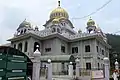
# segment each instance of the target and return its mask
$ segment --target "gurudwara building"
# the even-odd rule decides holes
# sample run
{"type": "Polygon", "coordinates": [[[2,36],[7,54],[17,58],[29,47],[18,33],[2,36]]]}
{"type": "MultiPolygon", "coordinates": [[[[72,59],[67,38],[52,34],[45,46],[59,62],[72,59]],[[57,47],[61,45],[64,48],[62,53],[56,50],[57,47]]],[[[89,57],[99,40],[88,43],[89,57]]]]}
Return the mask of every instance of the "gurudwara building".
{"type": "MultiPolygon", "coordinates": [[[[23,52],[29,57],[34,57],[33,54],[37,47],[35,46],[38,45],[40,46],[38,48],[41,53],[41,56],[44,56],[40,59],[44,61],[41,64],[41,66],[45,66],[46,65],[45,60],[49,59],[49,58],[54,61],[56,61],[52,63],[53,67],[53,72],[59,72],[67,70],[68,68],[69,63],[66,63],[67,59],[69,59],[69,56],[74,56],[74,58],[79,58],[80,62],[80,68],[90,69],[95,68],[102,68],[103,66],[103,58],[105,57],[109,57],[109,52],[110,46],[108,45],[106,36],[98,26],[97,27],[95,21],[90,18],[86,24],[86,32],[83,33],[81,30],[78,30],[77,32],[73,30],[74,27],[72,23],[69,19],[69,16],[67,11],[60,6],[60,0],[59,3],[58,7],[53,10],[50,14],[50,17],[48,21],[43,25],[46,28],[43,30],[39,31],[39,27],[37,25],[34,29],[30,22],[29,22],[26,20],[25,20],[21,23],[17,29],[17,30],[14,35],[15,36],[7,41],[9,41],[11,42],[10,46],[15,48],[18,49],[23,52]],[[61,62],[62,63],[56,62],[59,61],[61,61],[61,62]],[[63,60],[65,61],[62,62],[62,60],[63,60]]],[[[72,59],[71,57],[70,59],[72,59]]]]}

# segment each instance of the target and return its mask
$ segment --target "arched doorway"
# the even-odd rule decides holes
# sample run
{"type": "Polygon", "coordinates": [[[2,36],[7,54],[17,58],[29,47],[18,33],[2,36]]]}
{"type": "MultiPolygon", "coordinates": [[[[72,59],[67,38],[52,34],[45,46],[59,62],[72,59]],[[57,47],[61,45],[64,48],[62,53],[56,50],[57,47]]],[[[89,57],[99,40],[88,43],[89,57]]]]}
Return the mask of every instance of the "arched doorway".
{"type": "Polygon", "coordinates": [[[22,43],[19,43],[18,46],[18,50],[22,51],[22,43]]]}
{"type": "Polygon", "coordinates": [[[40,44],[37,42],[35,42],[34,45],[34,53],[37,48],[38,48],[39,52],[40,50],[40,44]],[[39,47],[37,47],[38,44],[39,47]]]}

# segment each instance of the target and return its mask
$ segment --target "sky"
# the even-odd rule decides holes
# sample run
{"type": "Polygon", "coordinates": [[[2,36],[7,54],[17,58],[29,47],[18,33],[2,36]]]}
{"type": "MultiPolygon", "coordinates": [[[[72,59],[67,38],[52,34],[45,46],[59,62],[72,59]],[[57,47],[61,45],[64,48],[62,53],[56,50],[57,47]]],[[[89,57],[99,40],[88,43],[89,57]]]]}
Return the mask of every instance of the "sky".
{"type": "MultiPolygon", "coordinates": [[[[32,23],[32,25],[36,25],[39,26],[39,30],[40,30],[44,29],[43,25],[49,18],[50,12],[57,7],[58,3],[57,4],[58,0],[0,0],[0,44],[3,44],[8,43],[6,40],[13,37],[14,34],[20,23],[22,23],[25,19],[26,17],[27,21],[28,21],[32,23]]],[[[108,1],[109,0],[61,0],[61,7],[65,9],[68,13],[69,14],[69,18],[73,24],[75,28],[73,29],[76,31],[79,29],[81,29],[84,33],[86,28],[86,23],[89,18],[90,17],[88,17],[81,19],[73,19],[76,18],[80,18],[89,14],[95,11],[108,1]]],[[[97,23],[104,33],[113,33],[114,35],[116,31],[120,31],[120,0],[112,0],[109,4],[95,14],[90,16],[92,17],[92,19],[97,23]]],[[[120,34],[120,32],[118,33],[116,33],[116,34],[120,34]]]]}

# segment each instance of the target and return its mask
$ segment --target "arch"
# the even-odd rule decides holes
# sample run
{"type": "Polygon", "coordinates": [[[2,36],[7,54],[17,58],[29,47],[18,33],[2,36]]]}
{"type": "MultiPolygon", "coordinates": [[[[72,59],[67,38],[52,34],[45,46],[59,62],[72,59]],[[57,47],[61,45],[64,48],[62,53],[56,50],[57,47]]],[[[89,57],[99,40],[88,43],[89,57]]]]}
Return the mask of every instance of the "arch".
{"type": "Polygon", "coordinates": [[[60,29],[58,28],[57,27],[57,32],[60,33],[60,29]]]}
{"type": "Polygon", "coordinates": [[[14,44],[14,48],[16,48],[16,44],[14,44]]]}
{"type": "Polygon", "coordinates": [[[22,51],[22,43],[19,43],[18,46],[18,50],[22,51]]]}
{"type": "Polygon", "coordinates": [[[64,26],[62,22],[61,24],[63,26],[64,26]]]}
{"type": "Polygon", "coordinates": [[[25,28],[24,33],[26,33],[26,29],[25,28]]]}
{"type": "Polygon", "coordinates": [[[52,32],[56,32],[56,30],[57,29],[53,28],[52,32]]]}
{"type": "Polygon", "coordinates": [[[20,34],[23,34],[23,30],[22,29],[20,34]]]}
{"type": "Polygon", "coordinates": [[[24,52],[27,52],[28,42],[26,40],[24,47],[25,45],[24,49],[24,52]]]}
{"type": "Polygon", "coordinates": [[[38,49],[40,52],[40,44],[37,42],[35,42],[34,45],[34,53],[37,48],[37,45],[39,45],[38,49]]]}
{"type": "Polygon", "coordinates": [[[58,12],[59,16],[61,16],[60,13],[59,14],[58,12]]]}
{"type": "Polygon", "coordinates": [[[20,31],[19,32],[18,30],[17,35],[20,35],[20,31]]]}
{"type": "Polygon", "coordinates": [[[75,62],[75,58],[72,54],[69,59],[70,62],[75,62]]]}

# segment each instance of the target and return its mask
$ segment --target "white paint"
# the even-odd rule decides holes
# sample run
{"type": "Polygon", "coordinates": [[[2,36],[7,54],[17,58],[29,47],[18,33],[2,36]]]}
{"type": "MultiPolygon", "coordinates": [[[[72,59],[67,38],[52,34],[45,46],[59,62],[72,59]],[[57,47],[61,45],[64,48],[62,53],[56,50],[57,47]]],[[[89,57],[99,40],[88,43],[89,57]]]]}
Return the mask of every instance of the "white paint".
{"type": "Polygon", "coordinates": [[[30,76],[29,78],[28,76],[28,80],[31,80],[30,76]]]}
{"type": "Polygon", "coordinates": [[[114,72],[112,76],[114,80],[118,80],[117,75],[118,77],[118,73],[116,72],[114,72]]]}
{"type": "Polygon", "coordinates": [[[24,56],[13,55],[13,57],[25,58],[24,57],[24,56]]]}
{"type": "Polygon", "coordinates": [[[47,77],[48,75],[47,80],[52,80],[52,63],[48,63],[47,67],[48,65],[48,72],[47,77]]]}
{"type": "Polygon", "coordinates": [[[0,69],[0,71],[3,71],[3,69],[0,69]]]}
{"type": "Polygon", "coordinates": [[[23,70],[12,70],[12,72],[23,72],[23,70]]]}
{"type": "Polygon", "coordinates": [[[0,80],[2,80],[2,77],[0,77],[0,80]]]}
{"type": "Polygon", "coordinates": [[[12,78],[8,78],[8,80],[15,80],[20,79],[24,79],[24,77],[14,77],[12,78]]]}
{"type": "Polygon", "coordinates": [[[69,76],[73,76],[73,65],[71,63],[69,66],[69,76]]]}
{"type": "Polygon", "coordinates": [[[26,61],[22,61],[14,60],[10,60],[13,62],[24,62],[26,61]]]}
{"type": "Polygon", "coordinates": [[[40,62],[34,62],[33,65],[33,73],[32,80],[40,80],[40,76],[39,78],[40,74],[40,62]]]}
{"type": "Polygon", "coordinates": [[[104,65],[105,73],[105,80],[109,80],[110,76],[109,75],[109,58],[105,57],[104,59],[104,63],[105,67],[104,65]]]}
{"type": "Polygon", "coordinates": [[[80,68],[78,62],[76,65],[76,77],[79,77],[80,76],[79,71],[80,73],[80,68]]]}

